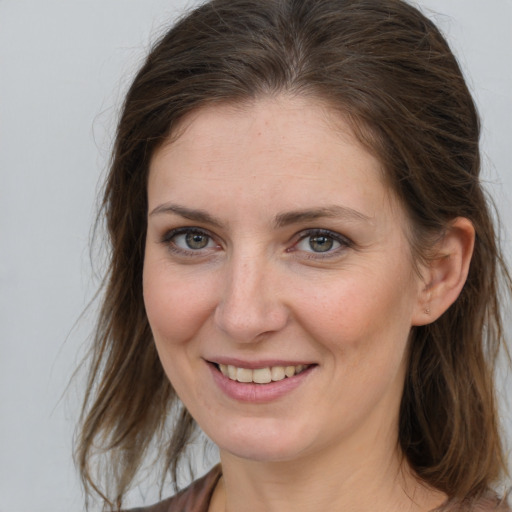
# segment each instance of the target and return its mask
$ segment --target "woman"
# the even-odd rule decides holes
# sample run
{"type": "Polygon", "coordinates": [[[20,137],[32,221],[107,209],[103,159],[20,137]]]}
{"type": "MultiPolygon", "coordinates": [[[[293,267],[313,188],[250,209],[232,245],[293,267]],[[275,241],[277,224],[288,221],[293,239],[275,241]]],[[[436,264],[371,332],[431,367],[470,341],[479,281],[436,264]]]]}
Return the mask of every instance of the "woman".
{"type": "Polygon", "coordinates": [[[506,470],[493,392],[493,361],[503,341],[499,282],[508,294],[511,288],[479,177],[479,118],[456,61],[436,27],[414,8],[399,0],[213,0],[187,15],[156,44],[129,90],[120,121],[103,203],[113,253],[95,343],[77,455],[85,486],[98,492],[112,510],[120,510],[124,496],[153,441],[173,478],[196,424],[218,445],[222,463],[189,489],[149,511],[344,511],[508,510],[490,490],[506,470]],[[109,454],[111,487],[101,488],[89,466],[97,449],[109,454]],[[179,420],[169,428],[171,415],[179,420]]]}

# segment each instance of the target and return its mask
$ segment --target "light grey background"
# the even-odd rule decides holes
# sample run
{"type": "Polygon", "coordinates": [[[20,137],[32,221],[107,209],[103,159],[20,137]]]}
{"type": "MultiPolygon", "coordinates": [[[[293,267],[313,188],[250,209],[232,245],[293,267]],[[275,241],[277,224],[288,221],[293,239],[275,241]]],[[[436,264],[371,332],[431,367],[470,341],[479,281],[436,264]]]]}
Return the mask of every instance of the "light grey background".
{"type": "MultiPolygon", "coordinates": [[[[80,398],[80,384],[72,386],[64,396],[69,379],[84,351],[95,312],[79,317],[99,284],[92,274],[89,258],[89,234],[94,217],[98,182],[106,167],[117,109],[129,81],[153,39],[186,3],[182,0],[0,0],[0,512],[66,512],[83,510],[82,497],[71,459],[71,441],[80,398]]],[[[440,14],[431,14],[451,41],[465,69],[483,118],[484,165],[489,187],[497,200],[506,229],[512,216],[511,122],[512,116],[512,0],[421,0],[420,5],[440,14]]],[[[512,419],[509,411],[503,411],[509,440],[512,436],[512,419]]],[[[501,386],[501,393],[512,395],[511,380],[501,386]]],[[[509,258],[511,251],[510,237],[505,241],[509,258]]]]}

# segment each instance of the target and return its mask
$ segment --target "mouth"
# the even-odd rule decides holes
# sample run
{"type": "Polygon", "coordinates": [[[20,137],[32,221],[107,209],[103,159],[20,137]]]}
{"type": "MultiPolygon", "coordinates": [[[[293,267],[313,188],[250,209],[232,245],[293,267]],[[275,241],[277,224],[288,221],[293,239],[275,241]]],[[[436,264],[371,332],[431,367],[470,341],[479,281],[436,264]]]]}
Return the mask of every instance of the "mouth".
{"type": "Polygon", "coordinates": [[[243,383],[268,384],[272,382],[278,382],[298,375],[314,365],[302,364],[291,366],[271,366],[252,369],[217,363],[212,363],[219,372],[230,380],[243,383]]]}

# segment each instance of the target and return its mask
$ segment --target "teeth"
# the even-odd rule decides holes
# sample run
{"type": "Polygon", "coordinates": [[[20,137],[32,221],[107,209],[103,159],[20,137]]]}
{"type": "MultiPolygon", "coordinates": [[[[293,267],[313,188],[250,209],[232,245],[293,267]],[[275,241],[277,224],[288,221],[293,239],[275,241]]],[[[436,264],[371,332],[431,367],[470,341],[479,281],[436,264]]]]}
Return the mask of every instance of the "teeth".
{"type": "Polygon", "coordinates": [[[272,381],[271,376],[271,372],[270,368],[263,368],[261,369],[256,369],[252,371],[252,378],[253,382],[263,384],[268,383],[272,381]]]}
{"type": "Polygon", "coordinates": [[[239,382],[245,383],[249,383],[253,381],[253,371],[249,369],[240,368],[236,368],[236,380],[239,382]]]}
{"type": "Polygon", "coordinates": [[[271,377],[272,381],[276,381],[283,380],[285,377],[285,371],[284,367],[278,366],[271,368],[271,377]]]}
{"type": "MultiPolygon", "coordinates": [[[[237,380],[237,371],[236,367],[229,365],[227,368],[228,371],[227,376],[232,380],[237,380]]],[[[226,375],[225,372],[224,375],[226,375]]]]}
{"type": "Polygon", "coordinates": [[[306,365],[288,366],[278,366],[254,369],[241,368],[230,365],[219,364],[219,368],[223,375],[233,380],[243,383],[253,383],[264,384],[282,380],[287,377],[291,377],[304,371],[307,367],[306,365]]]}
{"type": "Polygon", "coordinates": [[[286,377],[290,377],[294,376],[296,371],[296,367],[294,366],[288,366],[284,368],[286,377]]]}

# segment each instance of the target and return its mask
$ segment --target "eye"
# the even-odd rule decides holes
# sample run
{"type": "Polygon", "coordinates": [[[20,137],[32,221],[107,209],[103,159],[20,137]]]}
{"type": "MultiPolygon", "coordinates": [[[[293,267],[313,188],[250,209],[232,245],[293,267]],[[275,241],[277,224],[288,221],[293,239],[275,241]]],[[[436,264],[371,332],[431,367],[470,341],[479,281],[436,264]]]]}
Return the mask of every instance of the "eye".
{"type": "Polygon", "coordinates": [[[171,231],[165,235],[162,241],[170,247],[172,251],[185,253],[196,252],[207,249],[217,248],[218,244],[213,240],[212,236],[203,230],[196,228],[180,228],[171,231]]]}
{"type": "Polygon", "coordinates": [[[321,253],[330,251],[334,248],[337,248],[341,245],[331,237],[327,235],[312,235],[307,237],[303,239],[297,244],[297,249],[302,250],[310,251],[321,253]]]}
{"type": "Polygon", "coordinates": [[[320,255],[324,254],[326,255],[335,254],[347,247],[351,246],[351,242],[340,234],[328,230],[320,229],[315,229],[301,233],[299,241],[293,246],[292,251],[302,251],[308,253],[314,253],[320,255]]]}
{"type": "Polygon", "coordinates": [[[183,248],[183,243],[188,249],[197,250],[207,248],[212,242],[211,238],[207,235],[203,233],[199,232],[188,232],[188,233],[175,236],[174,241],[175,244],[183,248]]]}

